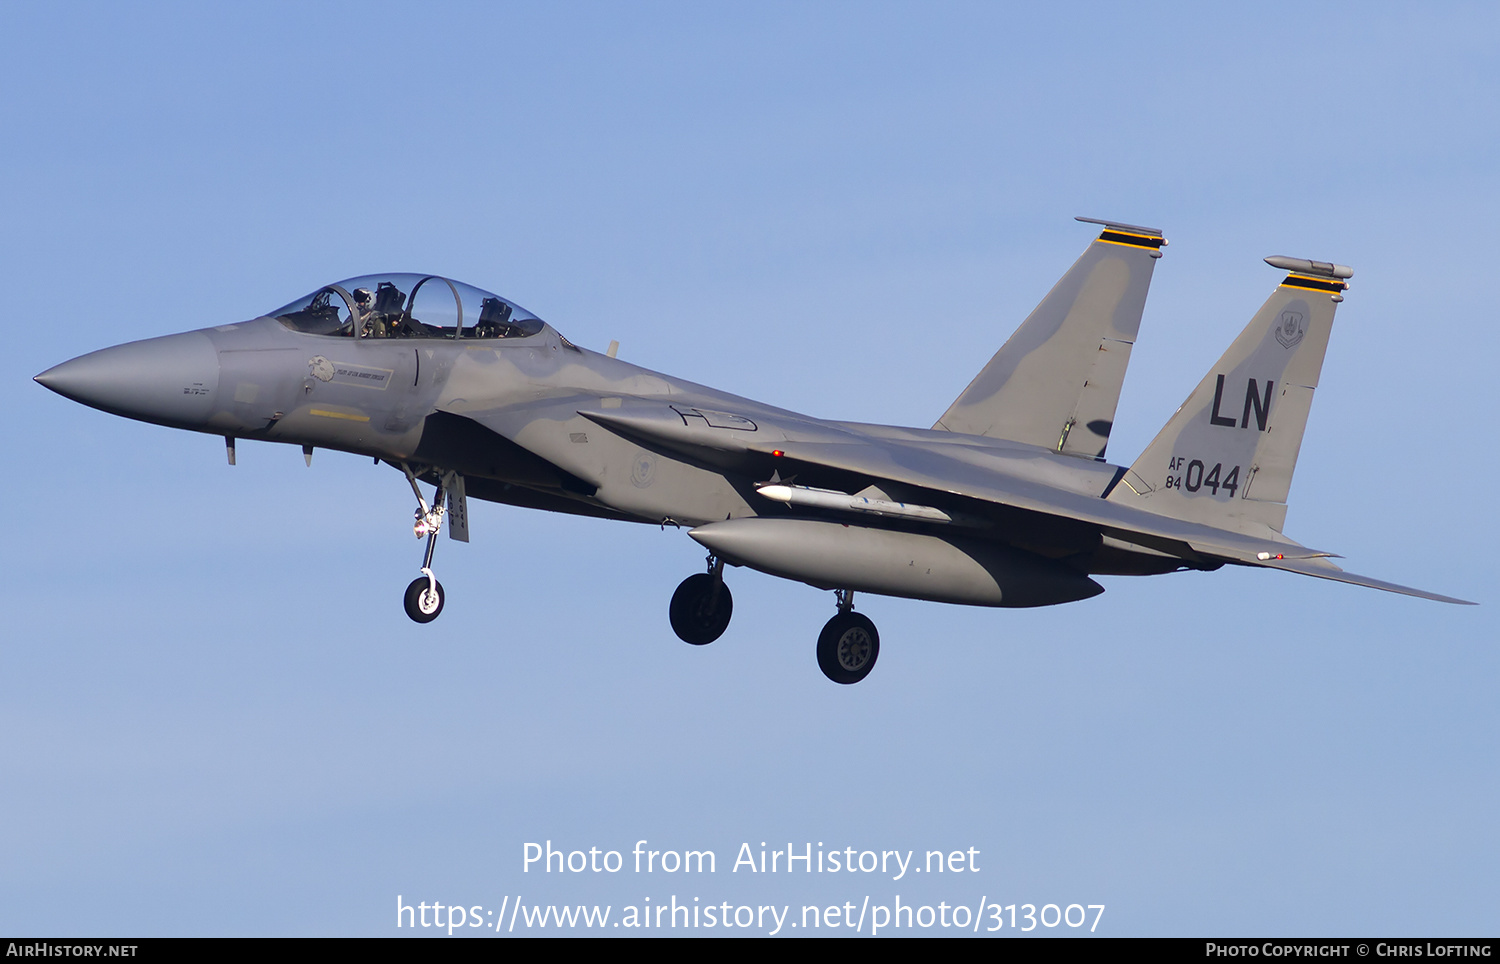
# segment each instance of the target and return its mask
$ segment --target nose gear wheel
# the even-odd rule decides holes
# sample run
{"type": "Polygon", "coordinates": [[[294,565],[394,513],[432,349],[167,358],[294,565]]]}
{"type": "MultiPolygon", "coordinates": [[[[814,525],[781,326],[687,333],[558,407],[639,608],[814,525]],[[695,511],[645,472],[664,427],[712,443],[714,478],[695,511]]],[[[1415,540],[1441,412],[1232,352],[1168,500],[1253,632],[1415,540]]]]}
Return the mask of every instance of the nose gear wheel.
{"type": "Polygon", "coordinates": [[[408,616],[417,623],[426,623],[432,621],[441,613],[444,603],[444,593],[442,585],[427,574],[412,581],[407,588],[404,597],[404,607],[408,616]]]}

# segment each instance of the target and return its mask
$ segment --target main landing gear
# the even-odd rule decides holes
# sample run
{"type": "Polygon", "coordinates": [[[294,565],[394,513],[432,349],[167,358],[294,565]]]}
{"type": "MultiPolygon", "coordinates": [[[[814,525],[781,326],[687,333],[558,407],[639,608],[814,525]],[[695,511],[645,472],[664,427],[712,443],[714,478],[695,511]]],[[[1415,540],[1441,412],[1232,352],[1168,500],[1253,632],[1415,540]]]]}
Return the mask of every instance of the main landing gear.
{"type": "Polygon", "coordinates": [[[879,636],[873,622],[863,615],[853,611],[853,590],[836,590],[839,612],[826,623],[817,642],[817,659],[820,668],[829,679],[839,684],[852,684],[863,680],[874,667],[879,654],[879,636]]]}
{"type": "Polygon", "coordinates": [[[669,608],[669,618],[673,629],[680,639],[692,645],[705,645],[716,640],[724,633],[731,619],[733,606],[732,595],[722,579],[723,561],[711,553],[708,558],[708,572],[690,576],[682,582],[674,593],[669,608]]]}
{"type": "Polygon", "coordinates": [[[444,606],[444,592],[441,583],[434,576],[431,568],[436,544],[446,510],[444,477],[439,478],[431,507],[427,503],[410,468],[402,466],[420,505],[415,514],[414,535],[419,539],[425,536],[427,540],[421,571],[423,575],[409,583],[404,596],[404,607],[407,614],[413,621],[425,624],[437,618],[444,606]]]}
{"type": "MultiPolygon", "coordinates": [[[[874,667],[879,654],[879,634],[871,619],[853,610],[853,590],[837,590],[838,612],[824,627],[819,636],[816,649],[818,666],[831,681],[846,685],[862,681],[874,667]]],[[[732,615],[732,596],[722,577],[723,561],[711,553],[708,558],[708,571],[690,576],[681,583],[673,594],[669,608],[669,619],[676,635],[689,644],[702,646],[717,640],[726,630],[732,615]]]]}

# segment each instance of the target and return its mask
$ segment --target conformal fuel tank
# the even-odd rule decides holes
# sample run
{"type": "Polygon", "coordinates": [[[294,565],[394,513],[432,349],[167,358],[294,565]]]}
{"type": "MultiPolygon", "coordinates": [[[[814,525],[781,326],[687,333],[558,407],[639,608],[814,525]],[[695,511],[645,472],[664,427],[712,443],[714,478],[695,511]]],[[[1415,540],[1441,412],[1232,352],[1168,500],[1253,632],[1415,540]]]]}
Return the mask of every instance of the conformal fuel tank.
{"type": "Polygon", "coordinates": [[[689,535],[726,561],[827,589],[844,589],[950,603],[1014,608],[1044,606],[1080,600],[1102,593],[1104,588],[1085,575],[1056,562],[1026,552],[978,540],[937,536],[812,519],[745,518],[707,524],[692,529],[689,535]]]}

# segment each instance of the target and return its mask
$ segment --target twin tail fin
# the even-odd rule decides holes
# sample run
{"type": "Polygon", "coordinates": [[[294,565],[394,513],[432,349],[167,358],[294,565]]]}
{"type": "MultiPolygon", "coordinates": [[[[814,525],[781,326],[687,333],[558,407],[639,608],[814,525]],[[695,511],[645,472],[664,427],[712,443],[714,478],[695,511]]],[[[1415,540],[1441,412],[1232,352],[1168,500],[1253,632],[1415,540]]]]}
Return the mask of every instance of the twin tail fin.
{"type": "Polygon", "coordinates": [[[934,429],[1013,440],[1091,459],[1103,458],[1133,344],[1137,336],[1154,266],[1167,242],[1158,229],[1078,217],[1080,221],[1103,225],[1104,229],[936,423],[934,429]]]}
{"type": "Polygon", "coordinates": [[[1289,272],[1254,317],[1108,495],[1108,500],[1228,530],[1258,534],[1282,531],[1288,493],[1337,307],[1353,270],[1342,265],[1276,256],[1264,260],[1289,272]]]}

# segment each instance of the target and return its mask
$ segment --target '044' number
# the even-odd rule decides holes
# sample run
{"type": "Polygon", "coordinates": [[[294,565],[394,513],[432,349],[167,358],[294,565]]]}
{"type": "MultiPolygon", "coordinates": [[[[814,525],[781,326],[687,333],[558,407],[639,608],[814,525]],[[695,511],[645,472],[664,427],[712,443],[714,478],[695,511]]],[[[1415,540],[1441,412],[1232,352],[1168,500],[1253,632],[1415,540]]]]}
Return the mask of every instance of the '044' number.
{"type": "MultiPolygon", "coordinates": [[[[1224,472],[1222,463],[1216,463],[1205,472],[1205,464],[1200,460],[1195,459],[1188,462],[1182,475],[1168,475],[1165,482],[1165,488],[1182,488],[1189,492],[1197,492],[1206,486],[1216,496],[1222,487],[1232,498],[1240,485],[1240,465],[1232,466],[1228,472],[1224,472]]],[[[1174,459],[1174,468],[1181,465],[1181,459],[1174,459]]]]}

